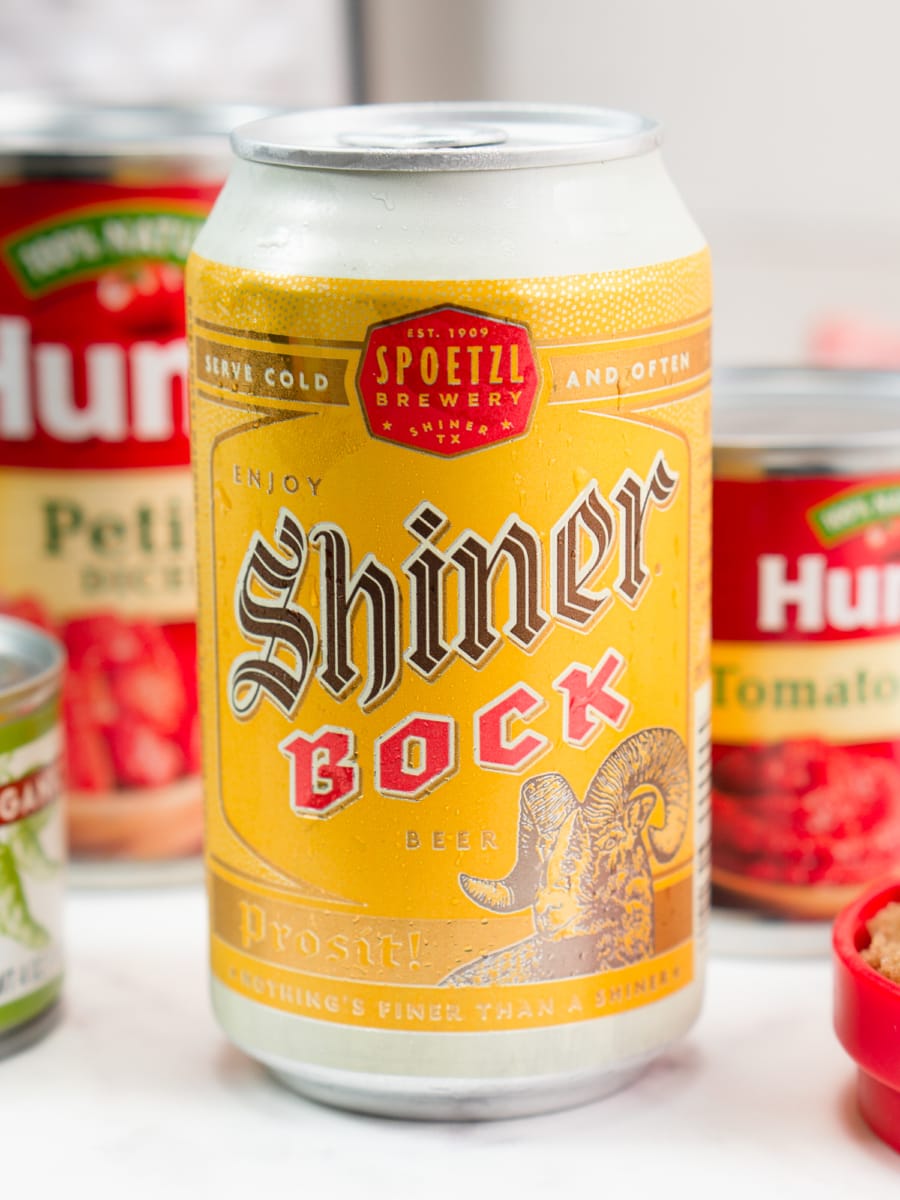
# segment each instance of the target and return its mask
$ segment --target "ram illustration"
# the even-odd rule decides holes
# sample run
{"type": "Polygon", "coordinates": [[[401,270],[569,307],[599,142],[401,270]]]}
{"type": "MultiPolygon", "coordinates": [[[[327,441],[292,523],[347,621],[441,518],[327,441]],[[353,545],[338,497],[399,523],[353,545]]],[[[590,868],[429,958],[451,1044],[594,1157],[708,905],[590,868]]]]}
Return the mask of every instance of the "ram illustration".
{"type": "Polygon", "coordinates": [[[690,786],[687,750],[681,738],[671,729],[655,727],[636,732],[613,750],[599,767],[582,802],[562,775],[555,773],[538,774],[524,782],[520,795],[517,861],[502,881],[459,875],[461,889],[480,906],[502,914],[532,907],[535,932],[531,937],[461,966],[441,981],[444,986],[480,986],[514,984],[579,976],[628,965],[650,956],[654,950],[654,894],[650,854],[660,865],[671,861],[683,843],[688,819],[690,786]],[[649,823],[661,797],[664,816],[660,826],[649,823]]]}

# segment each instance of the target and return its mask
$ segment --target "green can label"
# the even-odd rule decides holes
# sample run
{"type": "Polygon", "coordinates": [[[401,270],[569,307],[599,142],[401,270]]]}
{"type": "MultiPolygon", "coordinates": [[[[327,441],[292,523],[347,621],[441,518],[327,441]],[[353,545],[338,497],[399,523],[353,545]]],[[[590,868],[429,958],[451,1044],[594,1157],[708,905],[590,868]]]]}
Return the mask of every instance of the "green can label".
{"type": "Polygon", "coordinates": [[[62,965],[60,937],[65,840],[61,799],[61,739],[58,721],[58,703],[55,699],[42,708],[0,726],[0,1037],[39,1015],[56,1000],[61,987],[62,965]]]}

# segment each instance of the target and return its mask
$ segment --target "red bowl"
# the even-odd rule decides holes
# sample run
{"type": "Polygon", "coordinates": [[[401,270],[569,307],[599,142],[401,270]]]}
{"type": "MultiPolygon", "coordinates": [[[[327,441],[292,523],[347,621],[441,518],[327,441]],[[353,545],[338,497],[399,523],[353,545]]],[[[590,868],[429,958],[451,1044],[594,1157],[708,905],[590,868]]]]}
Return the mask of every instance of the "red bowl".
{"type": "Polygon", "coordinates": [[[835,973],[834,1008],[834,1026],[840,1042],[859,1067],[857,1093],[861,1114],[877,1136],[900,1153],[900,984],[890,981],[862,960],[860,952],[869,945],[870,939],[866,924],[875,914],[892,901],[900,901],[900,880],[868,890],[839,914],[834,925],[833,942],[835,973]]]}

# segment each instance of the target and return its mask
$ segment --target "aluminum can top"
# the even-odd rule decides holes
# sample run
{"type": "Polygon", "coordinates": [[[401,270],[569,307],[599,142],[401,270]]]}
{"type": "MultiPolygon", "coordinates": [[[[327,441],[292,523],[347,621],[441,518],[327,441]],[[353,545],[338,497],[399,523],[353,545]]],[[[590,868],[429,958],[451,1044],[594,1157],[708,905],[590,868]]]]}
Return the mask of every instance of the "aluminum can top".
{"type": "Polygon", "coordinates": [[[17,715],[24,707],[40,703],[58,688],[64,661],[64,650],[58,641],[41,630],[23,621],[7,617],[0,617],[0,722],[17,715]]]}
{"type": "Polygon", "coordinates": [[[236,128],[232,135],[232,147],[239,157],[256,162],[292,167],[369,172],[462,172],[596,163],[647,154],[661,143],[660,125],[642,116],[603,108],[533,104],[444,102],[368,105],[282,114],[236,128]]]}
{"type": "Polygon", "coordinates": [[[779,367],[775,368],[735,368],[717,372],[714,384],[713,433],[716,473],[741,475],[758,471],[795,474],[858,472],[878,471],[897,464],[900,457],[900,372],[779,367]]]}

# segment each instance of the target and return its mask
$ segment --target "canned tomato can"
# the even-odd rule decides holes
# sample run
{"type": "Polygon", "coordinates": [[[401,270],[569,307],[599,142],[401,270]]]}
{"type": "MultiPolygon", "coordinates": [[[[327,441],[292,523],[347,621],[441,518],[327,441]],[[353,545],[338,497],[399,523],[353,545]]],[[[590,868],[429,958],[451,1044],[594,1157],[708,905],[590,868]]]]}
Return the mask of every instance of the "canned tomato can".
{"type": "Polygon", "coordinates": [[[213,1006],[227,1034],[301,1093],[345,1107],[411,1118],[500,1117],[574,1104],[618,1087],[692,1024],[701,1001],[707,887],[709,390],[710,275],[707,249],[660,163],[658,127],[636,116],[592,109],[451,104],[355,107],[250,124],[233,135],[238,160],[187,265],[197,519],[213,1006]]]}
{"type": "Polygon", "coordinates": [[[247,118],[248,108],[197,110],[105,107],[10,96],[0,103],[0,608],[51,629],[65,644],[69,662],[64,701],[67,750],[69,840],[82,880],[89,862],[104,865],[92,878],[144,879],[134,864],[196,864],[203,838],[195,657],[195,585],[183,304],[183,269],[191,242],[212,204],[227,171],[229,127],[247,118]],[[127,864],[120,874],[110,870],[113,860],[127,864]]]}
{"type": "Polygon", "coordinates": [[[713,646],[713,873],[716,947],[761,953],[828,952],[830,920],[864,886],[900,866],[900,375],[843,371],[761,369],[727,372],[717,379],[714,424],[713,646]]]}
{"type": "Polygon", "coordinates": [[[56,1017],[62,985],[61,918],[65,848],[64,818],[61,801],[62,743],[59,715],[61,675],[64,657],[60,643],[21,621],[0,616],[0,1056],[17,1051],[46,1032],[56,1017]]]}

